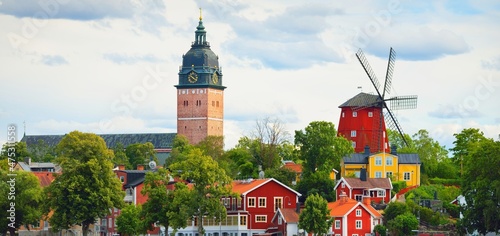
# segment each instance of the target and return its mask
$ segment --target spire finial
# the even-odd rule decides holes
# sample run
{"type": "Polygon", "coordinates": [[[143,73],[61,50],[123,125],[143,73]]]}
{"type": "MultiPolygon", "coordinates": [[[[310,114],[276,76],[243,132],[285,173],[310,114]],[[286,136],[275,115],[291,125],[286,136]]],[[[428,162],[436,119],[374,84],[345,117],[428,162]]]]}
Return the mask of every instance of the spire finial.
{"type": "Polygon", "coordinates": [[[202,18],[202,8],[199,8],[200,12],[200,16],[199,19],[201,22],[202,18]]]}

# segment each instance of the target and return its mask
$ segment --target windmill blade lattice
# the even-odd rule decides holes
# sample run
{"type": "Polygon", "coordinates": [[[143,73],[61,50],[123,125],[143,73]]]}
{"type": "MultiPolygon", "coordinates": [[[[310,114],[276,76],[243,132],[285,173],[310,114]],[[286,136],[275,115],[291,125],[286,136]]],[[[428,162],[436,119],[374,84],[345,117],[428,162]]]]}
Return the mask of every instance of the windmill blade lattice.
{"type": "Polygon", "coordinates": [[[390,93],[392,82],[392,74],[393,76],[395,62],[396,54],[392,47],[391,46],[389,57],[385,80],[383,94],[382,93],[382,98],[385,98],[385,95],[390,93]]]}

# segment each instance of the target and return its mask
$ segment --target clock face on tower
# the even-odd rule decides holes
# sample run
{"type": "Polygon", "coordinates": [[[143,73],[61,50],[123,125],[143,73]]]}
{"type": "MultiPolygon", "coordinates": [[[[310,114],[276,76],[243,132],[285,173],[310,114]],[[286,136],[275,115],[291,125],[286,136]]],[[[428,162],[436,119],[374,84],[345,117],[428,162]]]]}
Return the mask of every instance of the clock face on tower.
{"type": "Polygon", "coordinates": [[[218,76],[218,75],[215,71],[212,76],[212,82],[215,84],[217,84],[219,79],[218,76]]]}
{"type": "Polygon", "coordinates": [[[197,76],[196,72],[192,71],[188,74],[188,82],[192,83],[196,83],[198,79],[198,74],[197,76]]]}

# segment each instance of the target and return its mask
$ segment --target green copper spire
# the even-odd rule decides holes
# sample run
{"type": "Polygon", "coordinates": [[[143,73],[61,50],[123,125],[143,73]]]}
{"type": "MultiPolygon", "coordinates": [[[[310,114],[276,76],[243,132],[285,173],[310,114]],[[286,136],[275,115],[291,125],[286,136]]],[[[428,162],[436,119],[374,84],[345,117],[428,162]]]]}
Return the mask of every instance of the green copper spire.
{"type": "Polygon", "coordinates": [[[201,7],[200,9],[199,26],[198,24],[197,29],[195,32],[195,41],[193,46],[202,45],[207,45],[208,47],[208,43],[206,40],[206,34],[205,27],[203,26],[202,17],[201,7]]]}

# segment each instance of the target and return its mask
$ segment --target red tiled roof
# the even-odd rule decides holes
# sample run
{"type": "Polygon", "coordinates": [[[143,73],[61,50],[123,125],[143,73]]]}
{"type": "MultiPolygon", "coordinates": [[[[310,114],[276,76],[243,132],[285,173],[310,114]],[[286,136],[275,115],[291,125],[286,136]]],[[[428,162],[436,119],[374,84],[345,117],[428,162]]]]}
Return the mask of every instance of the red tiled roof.
{"type": "Polygon", "coordinates": [[[232,181],[232,188],[233,192],[240,194],[246,193],[247,192],[253,189],[270,180],[271,179],[253,179],[251,180],[238,180],[232,181]]]}
{"type": "Polygon", "coordinates": [[[370,205],[367,205],[350,198],[346,197],[342,198],[341,198],[335,202],[331,203],[328,203],[328,207],[330,210],[330,216],[335,217],[341,217],[347,214],[348,213],[359,204],[360,205],[368,211],[372,216],[376,218],[380,218],[382,215],[375,209],[370,205]]]}
{"type": "Polygon", "coordinates": [[[362,189],[370,189],[377,188],[388,189],[392,189],[392,185],[390,179],[388,178],[369,178],[368,177],[366,181],[361,181],[360,178],[343,178],[347,185],[348,184],[351,188],[362,189]]]}
{"type": "Polygon", "coordinates": [[[37,177],[40,183],[40,186],[43,187],[49,186],[55,178],[53,175],[53,172],[30,172],[32,173],[37,177]]]}
{"type": "Polygon", "coordinates": [[[297,173],[302,173],[302,165],[291,162],[287,162],[283,167],[283,168],[287,168],[297,173]]]}
{"type": "Polygon", "coordinates": [[[299,220],[299,215],[296,211],[295,209],[291,208],[280,208],[280,210],[283,216],[285,221],[288,223],[297,223],[299,220]]]}

